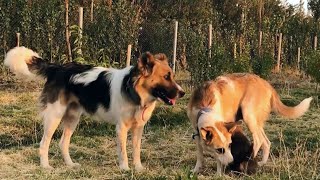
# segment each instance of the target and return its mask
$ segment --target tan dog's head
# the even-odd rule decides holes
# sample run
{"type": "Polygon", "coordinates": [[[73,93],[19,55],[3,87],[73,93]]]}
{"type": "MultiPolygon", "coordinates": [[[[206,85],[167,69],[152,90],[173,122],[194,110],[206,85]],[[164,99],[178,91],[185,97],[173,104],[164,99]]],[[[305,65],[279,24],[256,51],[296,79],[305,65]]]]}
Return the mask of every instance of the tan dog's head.
{"type": "Polygon", "coordinates": [[[200,132],[200,137],[202,140],[202,146],[205,151],[205,152],[209,153],[209,155],[214,157],[218,160],[224,165],[227,165],[233,161],[233,157],[231,153],[231,147],[232,139],[231,139],[233,131],[236,129],[237,125],[241,124],[241,121],[230,123],[225,123],[221,121],[216,121],[213,126],[211,126],[201,127],[200,132]]]}
{"type": "Polygon", "coordinates": [[[140,79],[139,79],[138,83],[141,89],[138,91],[149,95],[155,99],[161,100],[169,105],[174,105],[177,98],[183,97],[185,93],[181,87],[175,82],[174,78],[174,74],[168,63],[167,57],[163,54],[157,54],[153,56],[150,52],[145,52],[139,59],[137,66],[141,75],[140,79]]]}

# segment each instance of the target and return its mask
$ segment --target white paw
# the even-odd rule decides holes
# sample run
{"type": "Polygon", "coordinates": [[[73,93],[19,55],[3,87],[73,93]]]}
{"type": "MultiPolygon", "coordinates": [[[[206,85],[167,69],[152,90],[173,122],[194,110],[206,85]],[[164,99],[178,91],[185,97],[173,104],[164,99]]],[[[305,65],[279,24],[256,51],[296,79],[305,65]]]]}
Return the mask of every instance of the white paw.
{"type": "Polygon", "coordinates": [[[67,163],[67,166],[70,167],[74,168],[82,166],[78,163],[75,163],[71,162],[73,163],[67,163]]]}
{"type": "Polygon", "coordinates": [[[216,172],[217,176],[221,177],[222,176],[222,172],[220,171],[218,171],[216,172]]]}
{"type": "Polygon", "coordinates": [[[192,171],[192,173],[196,174],[200,172],[201,172],[201,167],[195,167],[192,171]]]}
{"type": "Polygon", "coordinates": [[[120,170],[129,171],[130,169],[128,165],[126,164],[122,164],[118,167],[120,167],[120,170]]]}
{"type": "Polygon", "coordinates": [[[138,172],[142,172],[145,168],[143,167],[141,163],[140,164],[136,164],[135,166],[135,170],[138,172]]]}
{"type": "Polygon", "coordinates": [[[53,170],[54,168],[48,164],[44,165],[41,165],[41,167],[47,170],[53,170]]]}
{"type": "Polygon", "coordinates": [[[260,161],[259,163],[258,161],[258,166],[262,166],[266,164],[266,162],[260,161]]]}

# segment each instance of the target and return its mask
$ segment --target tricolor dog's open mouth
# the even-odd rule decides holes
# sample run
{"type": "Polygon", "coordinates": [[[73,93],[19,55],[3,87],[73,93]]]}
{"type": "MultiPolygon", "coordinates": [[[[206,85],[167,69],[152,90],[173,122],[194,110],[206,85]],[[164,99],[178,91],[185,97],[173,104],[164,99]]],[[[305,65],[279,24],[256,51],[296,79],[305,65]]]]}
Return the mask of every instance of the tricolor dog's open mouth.
{"type": "Polygon", "coordinates": [[[165,103],[169,105],[175,105],[176,101],[176,98],[169,98],[164,91],[160,89],[157,89],[153,91],[153,96],[154,96],[158,99],[159,99],[165,103]]]}

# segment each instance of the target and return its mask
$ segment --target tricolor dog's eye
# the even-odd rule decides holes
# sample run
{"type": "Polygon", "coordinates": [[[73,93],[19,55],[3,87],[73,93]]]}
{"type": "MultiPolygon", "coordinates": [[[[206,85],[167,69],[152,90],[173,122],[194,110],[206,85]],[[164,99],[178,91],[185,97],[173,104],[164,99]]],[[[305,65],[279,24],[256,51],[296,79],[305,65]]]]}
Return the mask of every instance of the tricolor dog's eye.
{"type": "Polygon", "coordinates": [[[224,154],[225,153],[225,149],[223,148],[217,148],[216,151],[218,154],[224,154]]]}
{"type": "Polygon", "coordinates": [[[231,148],[231,142],[228,147],[229,147],[230,150],[231,148]]]}
{"type": "Polygon", "coordinates": [[[170,80],[170,74],[171,76],[170,71],[169,73],[164,76],[164,77],[166,80],[170,80]]]}

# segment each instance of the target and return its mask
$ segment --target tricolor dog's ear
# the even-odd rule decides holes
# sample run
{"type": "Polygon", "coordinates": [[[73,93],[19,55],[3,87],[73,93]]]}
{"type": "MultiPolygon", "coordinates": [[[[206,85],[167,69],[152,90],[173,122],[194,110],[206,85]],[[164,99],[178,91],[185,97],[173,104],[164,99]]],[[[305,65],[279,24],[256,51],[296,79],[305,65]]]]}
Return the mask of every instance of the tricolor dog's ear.
{"type": "Polygon", "coordinates": [[[167,56],[163,53],[159,53],[155,55],[155,57],[156,59],[166,63],[168,64],[168,60],[167,56]]]}
{"type": "Polygon", "coordinates": [[[200,130],[200,134],[202,138],[208,146],[209,143],[210,144],[213,138],[213,128],[211,127],[204,127],[206,128],[201,128],[200,130]]]}
{"type": "Polygon", "coordinates": [[[142,54],[138,61],[138,68],[143,75],[146,76],[150,75],[152,72],[155,60],[154,56],[149,52],[146,52],[142,54]]]}
{"type": "Polygon", "coordinates": [[[226,123],[224,124],[227,129],[229,132],[229,133],[233,133],[236,129],[238,125],[241,125],[243,121],[242,120],[238,120],[240,121],[226,123]]]}

